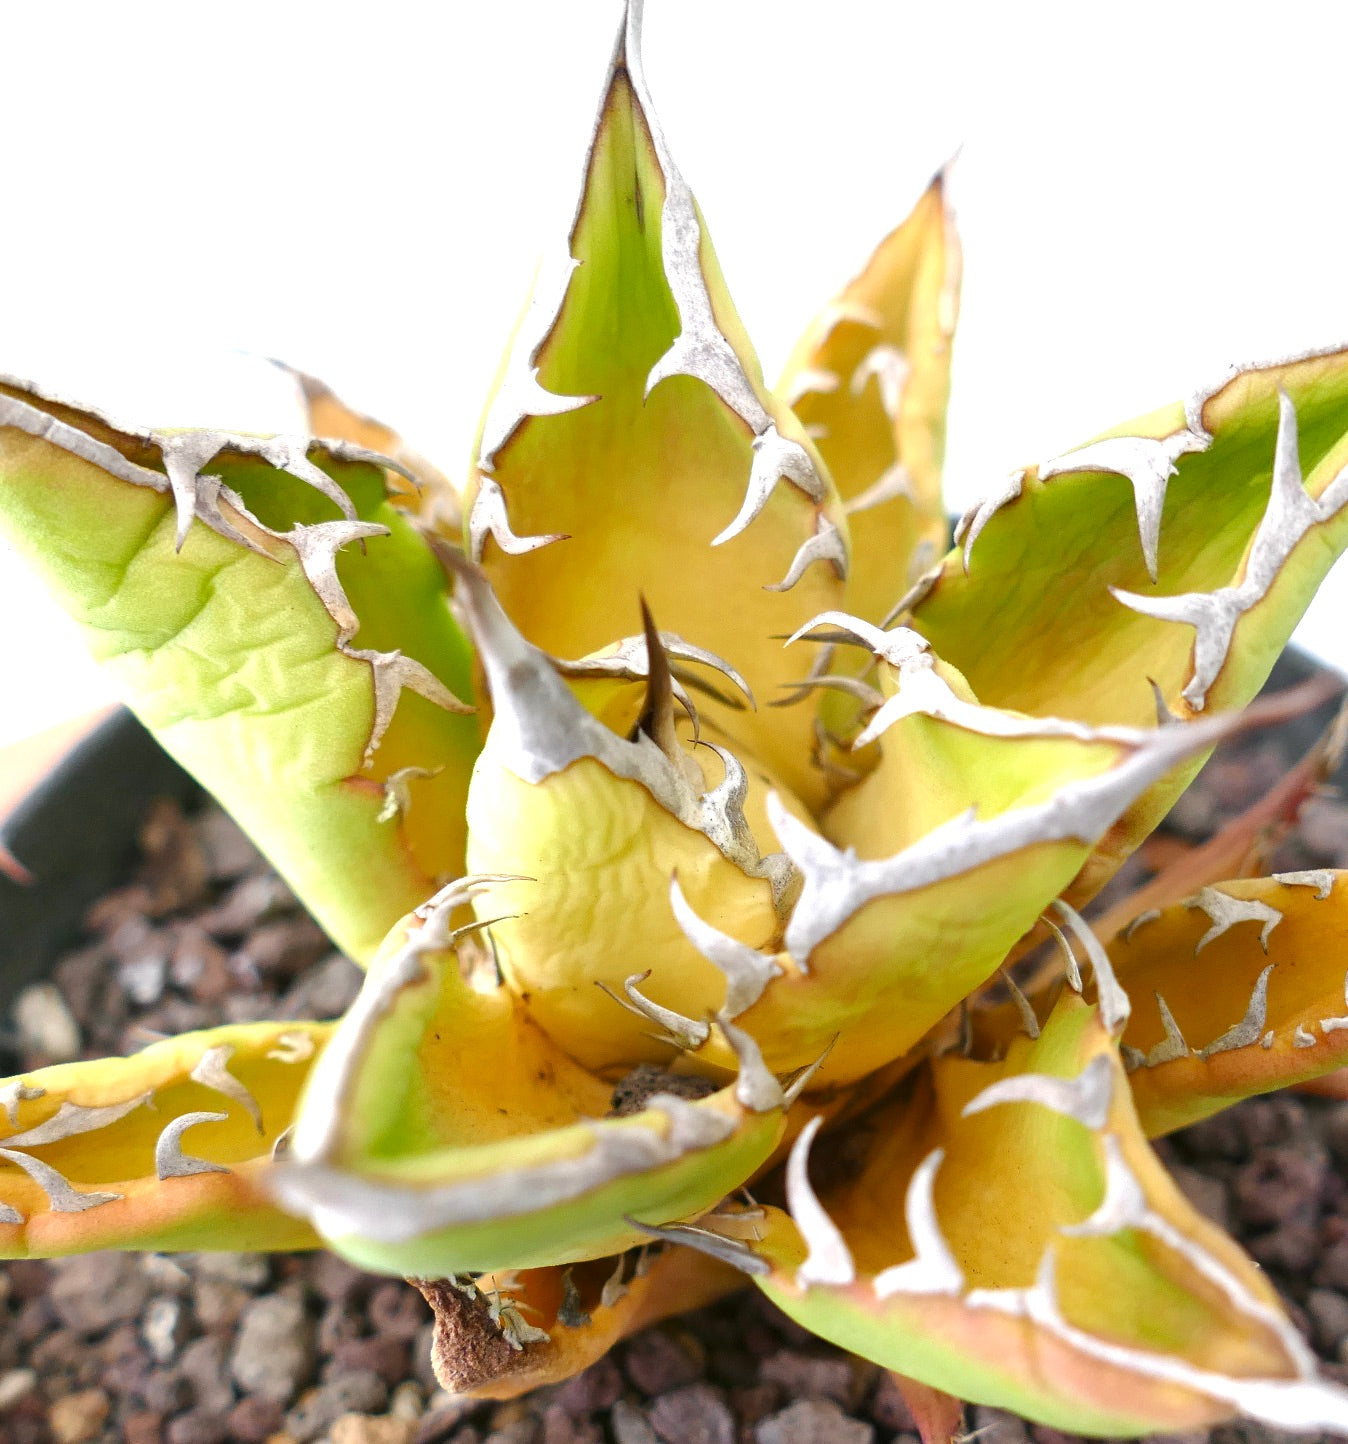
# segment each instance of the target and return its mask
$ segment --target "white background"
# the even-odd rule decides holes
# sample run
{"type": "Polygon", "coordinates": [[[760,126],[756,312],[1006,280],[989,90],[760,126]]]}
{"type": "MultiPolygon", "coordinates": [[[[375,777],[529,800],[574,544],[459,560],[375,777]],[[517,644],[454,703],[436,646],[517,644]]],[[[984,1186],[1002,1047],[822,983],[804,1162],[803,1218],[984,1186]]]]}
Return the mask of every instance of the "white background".
{"type": "MultiPolygon", "coordinates": [[[[1226,365],[1348,339],[1348,265],[1342,65],[1348,22],[1340,6],[1207,4],[880,3],[876,0],[648,0],[646,70],[671,143],[706,213],[727,277],[771,378],[805,321],[903,214],[932,171],[962,144],[956,192],[966,250],[964,310],[956,353],[948,477],[956,509],[1016,466],[1049,456],[1216,377],[1226,365]]],[[[462,476],[487,384],[539,253],[564,223],[618,14],[601,0],[498,0],[476,4],[148,3],[6,6],[4,36],[0,369],[36,378],[140,423],[277,430],[295,423],[288,384],[257,358],[274,354],[322,376],[352,403],[389,421],[455,476],[462,476]]],[[[105,694],[58,618],[48,616],[13,558],[0,551],[1,742],[88,706],[105,694]]],[[[1298,636],[1305,646],[1348,666],[1348,577],[1341,568],[1298,636]]]]}

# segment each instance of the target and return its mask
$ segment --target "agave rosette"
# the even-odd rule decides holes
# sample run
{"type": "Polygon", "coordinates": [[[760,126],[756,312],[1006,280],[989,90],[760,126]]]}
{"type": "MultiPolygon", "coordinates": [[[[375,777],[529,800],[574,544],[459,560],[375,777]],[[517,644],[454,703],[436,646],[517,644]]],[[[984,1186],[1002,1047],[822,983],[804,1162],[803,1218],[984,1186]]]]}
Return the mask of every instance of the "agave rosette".
{"type": "Polygon", "coordinates": [[[1284,1425],[1348,1430],[1348,1395],[1321,1377],[1260,1271],[1178,1194],[1147,1140],[1244,1097],[1332,1071],[1348,1053],[1343,951],[1348,886],[1336,872],[1219,880],[1101,941],[1078,912],[1145,837],[1218,741],[1232,733],[1348,533],[1348,351],[1252,367],[1061,457],[1013,473],[961,522],[948,555],[939,481],[960,259],[943,176],[806,333],[776,390],[767,388],[647,93],[632,3],[613,58],[566,247],[542,273],[493,390],[463,497],[389,432],[302,377],[316,439],[132,429],[15,380],[0,383],[0,521],[87,633],[147,724],[249,830],[368,979],[340,1024],[244,1024],[158,1043],[137,1056],[46,1068],[0,1084],[0,1251],[15,1256],[101,1248],[329,1246],[360,1265],[417,1279],[437,1308],[437,1367],[450,1385],[501,1396],[575,1371],[636,1326],[752,1279],[802,1324],[926,1386],[1065,1427],[1119,1435],[1195,1427],[1241,1412],[1284,1425]],[[1000,980],[1042,917],[1062,944],[1022,991],[1000,980]]]}

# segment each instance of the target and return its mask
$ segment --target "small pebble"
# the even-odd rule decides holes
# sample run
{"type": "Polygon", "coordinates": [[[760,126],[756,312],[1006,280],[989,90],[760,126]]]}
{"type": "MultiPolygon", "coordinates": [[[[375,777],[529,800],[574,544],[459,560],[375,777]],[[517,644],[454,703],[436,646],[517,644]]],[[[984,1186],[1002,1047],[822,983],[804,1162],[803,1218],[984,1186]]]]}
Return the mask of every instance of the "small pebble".
{"type": "Polygon", "coordinates": [[[413,1376],[423,1389],[429,1398],[433,1398],[440,1390],[440,1385],[435,1375],[432,1363],[432,1345],[434,1326],[428,1321],[418,1331],[412,1345],[412,1364],[413,1376]]]}
{"type": "Polygon", "coordinates": [[[159,953],[146,952],[118,966],[118,979],[130,1000],[138,1007],[150,1007],[157,1003],[163,995],[167,979],[168,959],[159,953]]]}
{"type": "Polygon", "coordinates": [[[214,882],[231,881],[261,866],[261,858],[255,846],[234,820],[218,808],[208,808],[189,822],[197,847],[203,857],[208,877],[214,882]]]}
{"type": "MultiPolygon", "coordinates": [[[[206,1411],[224,1413],[233,1406],[234,1392],[229,1380],[229,1345],[227,1340],[218,1336],[206,1335],[191,1342],[183,1349],[176,1371],[176,1377],[189,1385],[194,1402],[206,1411]]],[[[166,1410],[175,1406],[166,1399],[166,1410]]]]}
{"type": "Polygon", "coordinates": [[[194,1270],[197,1277],[228,1284],[253,1292],[260,1290],[269,1282],[270,1268],[266,1255],[255,1253],[208,1252],[195,1255],[194,1270]]]}
{"type": "Polygon", "coordinates": [[[622,1376],[612,1356],[605,1356],[585,1370],[560,1386],[556,1399],[574,1416],[598,1412],[611,1408],[616,1400],[620,1398],[623,1388],[622,1376]]]}
{"type": "MultiPolygon", "coordinates": [[[[158,932],[144,915],[136,914],[122,917],[105,937],[105,948],[121,966],[154,952],[158,932]]],[[[130,991],[126,975],[119,966],[118,979],[125,991],[130,991]]],[[[143,1007],[151,1005],[156,999],[141,1000],[133,995],[132,1001],[143,1007]]]]}
{"type": "Polygon", "coordinates": [[[282,1409],[278,1402],[258,1395],[249,1395],[237,1403],[227,1416],[226,1423],[229,1437],[241,1444],[263,1444],[281,1429],[282,1409]]]}
{"type": "Polygon", "coordinates": [[[368,1276],[335,1254],[324,1250],[313,1255],[309,1281],[312,1287],[321,1298],[332,1303],[345,1303],[354,1295],[364,1290],[368,1283],[368,1276]]]}
{"type": "Polygon", "coordinates": [[[361,1323],[354,1310],[344,1303],[331,1303],[324,1311],[319,1320],[317,1331],[318,1348],[323,1355],[334,1354],[339,1345],[357,1340],[361,1333],[361,1323]]]}
{"type": "Polygon", "coordinates": [[[1300,1104],[1290,1095],[1274,1093],[1249,1099],[1241,1109],[1232,1111],[1230,1117],[1244,1135],[1248,1150],[1272,1150],[1281,1152],[1289,1140],[1296,1140],[1303,1116],[1300,1104]]]}
{"type": "Polygon", "coordinates": [[[654,1328],[639,1334],[631,1340],[625,1351],[623,1363],[628,1377],[647,1396],[653,1397],[694,1382],[701,1376],[701,1363],[684,1344],[664,1329],[654,1328]]]}
{"type": "Polygon", "coordinates": [[[373,1414],[383,1411],[388,1399],[388,1388],[379,1376],[369,1371],[343,1373],[317,1387],[306,1391],[292,1410],[285,1416],[284,1428],[300,1444],[319,1438],[341,1416],[354,1413],[373,1414]]]}
{"type": "Polygon", "coordinates": [[[98,1437],[110,1410],[111,1402],[107,1394],[99,1389],[88,1389],[53,1400],[47,1411],[47,1423],[56,1444],[84,1444],[98,1437]]]}
{"type": "Polygon", "coordinates": [[[21,1305],[13,1320],[13,1335],[22,1344],[32,1344],[53,1326],[55,1315],[50,1302],[47,1298],[28,1299],[21,1305]]]}
{"type": "Polygon", "coordinates": [[[1327,1161],[1323,1154],[1288,1148],[1267,1148],[1237,1172],[1231,1188],[1235,1214],[1243,1223],[1257,1227],[1307,1221],[1314,1218],[1325,1183],[1327,1161]]]}
{"type": "Polygon", "coordinates": [[[138,1410],[124,1415],[122,1423],[123,1444],[163,1444],[163,1415],[153,1410],[138,1410]]]}
{"type": "Polygon", "coordinates": [[[207,1331],[229,1330],[237,1323],[253,1295],[251,1291],[222,1281],[206,1278],[195,1281],[192,1293],[193,1313],[201,1328],[207,1331]]]}
{"type": "Polygon", "coordinates": [[[81,1035],[79,1027],[64,998],[52,983],[34,983],[23,989],[13,1004],[12,1015],[22,1050],[37,1054],[49,1062],[63,1062],[75,1060],[81,1052],[81,1035]]]}
{"type": "Polygon", "coordinates": [[[169,975],[175,986],[189,991],[198,1003],[216,1005],[223,1004],[237,986],[226,950],[195,925],[183,929],[175,944],[169,965],[169,975]]]}
{"type": "Polygon", "coordinates": [[[539,1426],[532,1417],[522,1417],[511,1421],[502,1427],[494,1429],[484,1437],[482,1444],[538,1444],[539,1426]]]}
{"type": "Polygon", "coordinates": [[[40,1260],[16,1259],[5,1263],[4,1268],[9,1284],[10,1298],[19,1301],[37,1300],[44,1298],[50,1286],[52,1271],[50,1263],[40,1260]]]}
{"type": "Polygon", "coordinates": [[[1348,1103],[1337,1103],[1332,1106],[1325,1120],[1324,1127],[1324,1137],[1331,1154],[1341,1169],[1348,1166],[1348,1103]]]}
{"type": "Polygon", "coordinates": [[[982,1444],[1030,1444],[1029,1428],[1025,1423],[1002,1410],[977,1405],[972,1411],[973,1415],[970,1432],[977,1435],[982,1444]]]}
{"type": "Polygon", "coordinates": [[[331,1444],[409,1444],[416,1428],[412,1422],[387,1416],[378,1417],[364,1414],[350,1413],[339,1417],[331,1427],[328,1437],[331,1444]]]}
{"type": "Polygon", "coordinates": [[[59,961],[52,970],[52,979],[78,1025],[87,1030],[100,1012],[105,1012],[116,997],[115,979],[106,947],[100,942],[72,953],[59,961]]]}
{"type": "Polygon", "coordinates": [[[333,953],[300,977],[281,999],[276,1009],[276,1017],[288,1019],[310,1019],[321,1020],[339,1017],[351,1006],[359,992],[364,976],[354,963],[342,955],[333,953]]]}
{"type": "Polygon", "coordinates": [[[414,1438],[414,1444],[429,1444],[448,1439],[460,1423],[479,1407],[477,1401],[439,1391],[430,1397],[414,1438]]]}
{"type": "Polygon", "coordinates": [[[139,1265],[155,1294],[181,1294],[189,1291],[193,1283],[192,1275],[176,1260],[169,1255],[151,1253],[137,1256],[139,1265]]]}
{"type": "Polygon", "coordinates": [[[406,1380],[395,1387],[389,1397],[388,1412],[395,1417],[413,1422],[419,1422],[425,1411],[425,1402],[421,1391],[417,1384],[410,1380],[406,1380]]]}
{"type": "Polygon", "coordinates": [[[847,1416],[835,1401],[821,1399],[801,1399],[780,1412],[760,1421],[754,1433],[755,1444],[873,1444],[875,1433],[872,1424],[847,1416]]]}
{"type": "Polygon", "coordinates": [[[882,1371],[870,1400],[869,1414],[883,1428],[897,1432],[912,1431],[916,1427],[910,1410],[893,1375],[887,1371],[882,1371]]]}
{"type": "Polygon", "coordinates": [[[1248,1156],[1248,1146],[1245,1132],[1232,1110],[1226,1110],[1188,1127],[1181,1136],[1185,1147],[1192,1158],[1240,1161],[1248,1156]]]}
{"type": "Polygon", "coordinates": [[[781,1386],[773,1383],[760,1383],[731,1389],[727,1393],[730,1405],[741,1427],[741,1432],[785,1406],[786,1396],[781,1386]]]}
{"type": "Polygon", "coordinates": [[[376,1287],[370,1295],[367,1307],[373,1332],[378,1336],[400,1340],[416,1339],[429,1318],[429,1307],[417,1291],[403,1283],[390,1281],[376,1287]]]}
{"type": "Polygon", "coordinates": [[[1330,1288],[1343,1292],[1348,1292],[1348,1236],[1339,1240],[1321,1253],[1314,1277],[1317,1286],[1330,1288]]]}
{"type": "Polygon", "coordinates": [[[234,957],[235,966],[248,972],[288,976],[294,976],[331,951],[331,943],[319,927],[306,917],[300,916],[275,921],[253,930],[234,957]]]}
{"type": "Polygon", "coordinates": [[[146,1306],[150,1291],[149,1280],[133,1254],[109,1251],[73,1256],[51,1262],[54,1273],[49,1295],[53,1310],[62,1324],[83,1336],[97,1334],[119,1323],[136,1319],[146,1306]]]}
{"type": "Polygon", "coordinates": [[[1253,1257],[1266,1268],[1299,1274],[1311,1270],[1320,1255],[1318,1231],[1312,1222],[1302,1219],[1292,1221],[1266,1234],[1247,1239],[1244,1245],[1253,1257]]]}
{"type": "Polygon", "coordinates": [[[729,1408],[716,1390],[705,1384],[693,1384],[662,1395],[651,1403],[649,1414],[650,1421],[658,1437],[668,1444],[736,1444],[736,1425],[729,1408]]]}
{"type": "Polygon", "coordinates": [[[616,1444],[659,1444],[659,1439],[645,1412],[622,1398],[612,1406],[609,1420],[616,1444]]]}
{"type": "Polygon", "coordinates": [[[543,1414],[541,1438],[538,1444],[603,1444],[602,1435],[596,1426],[587,1421],[574,1419],[559,1405],[554,1404],[548,1407],[543,1414]]]}
{"type": "Polygon", "coordinates": [[[70,1381],[70,1389],[89,1386],[96,1382],[97,1362],[92,1351],[75,1331],[67,1328],[56,1328],[35,1343],[28,1356],[29,1362],[42,1380],[49,1395],[53,1393],[49,1381],[53,1375],[65,1375],[70,1381]],[[82,1372],[92,1365],[95,1372],[91,1377],[81,1377],[82,1372]]]}
{"type": "Polygon", "coordinates": [[[10,1369],[0,1376],[0,1413],[8,1410],[32,1392],[37,1383],[37,1376],[34,1370],[27,1368],[10,1369]]]}
{"type": "Polygon", "coordinates": [[[266,918],[283,911],[292,911],[297,905],[292,893],[276,875],[269,873],[258,873],[245,877],[231,888],[217,905],[197,917],[197,924],[215,937],[238,938],[249,932],[266,918]]]}
{"type": "MultiPolygon", "coordinates": [[[[180,1412],[196,1403],[205,1404],[212,1408],[228,1408],[234,1393],[220,1373],[208,1378],[203,1370],[199,1378],[193,1379],[185,1373],[191,1350],[204,1341],[195,1341],[184,1350],[183,1358],[176,1369],[145,1370],[124,1392],[139,1398],[147,1409],[166,1415],[180,1412]]],[[[215,1369],[224,1370],[225,1364],[222,1351],[213,1362],[215,1369]]],[[[105,1371],[104,1380],[108,1387],[113,1387],[105,1371]]]]}
{"type": "Polygon", "coordinates": [[[1305,846],[1323,855],[1329,866],[1348,867],[1348,810],[1339,800],[1311,797],[1301,808],[1298,819],[1298,835],[1305,846]]]}
{"type": "Polygon", "coordinates": [[[839,1357],[821,1358],[784,1349],[764,1361],[761,1367],[761,1375],[764,1380],[778,1383],[793,1397],[804,1395],[831,1399],[845,1406],[851,1399],[855,1376],[846,1359],[839,1357]]]}
{"type": "Polygon", "coordinates": [[[1228,1232],[1231,1226],[1231,1208],[1227,1185],[1221,1180],[1183,1163],[1167,1161],[1168,1170],[1180,1190],[1199,1213],[1228,1232]]]}
{"type": "Polygon", "coordinates": [[[189,1321],[182,1303],[177,1297],[158,1297],[150,1301],[143,1316],[141,1330],[146,1346],[157,1363],[168,1364],[176,1355],[186,1336],[189,1321]]]}
{"type": "Polygon", "coordinates": [[[165,1444],[224,1444],[228,1436],[228,1427],[225,1415],[201,1408],[195,1408],[172,1418],[165,1429],[165,1444]]]}
{"type": "Polygon", "coordinates": [[[406,1379],[409,1361],[407,1344],[393,1337],[375,1335],[371,1337],[339,1340],[331,1350],[333,1359],[344,1370],[373,1372],[391,1387],[406,1379]]]}
{"type": "Polygon", "coordinates": [[[246,1391],[255,1392],[284,1403],[290,1400],[307,1380],[314,1366],[313,1327],[306,1314],[302,1300],[291,1294],[263,1295],[250,1301],[242,1314],[230,1359],[230,1372],[236,1383],[246,1391]]]}

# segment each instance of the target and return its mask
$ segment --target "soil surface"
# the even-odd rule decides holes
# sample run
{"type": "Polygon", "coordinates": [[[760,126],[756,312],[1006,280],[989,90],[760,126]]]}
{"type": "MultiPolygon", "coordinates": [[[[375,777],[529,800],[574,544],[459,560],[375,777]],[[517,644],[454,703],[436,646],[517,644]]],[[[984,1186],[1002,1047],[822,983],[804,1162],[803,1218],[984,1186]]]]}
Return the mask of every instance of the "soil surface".
{"type": "MultiPolygon", "coordinates": [[[[911,1421],[888,1375],[802,1332],[754,1291],[642,1333],[570,1383],[505,1404],[475,1404],[440,1392],[429,1370],[430,1313],[417,1292],[399,1281],[362,1274],[330,1255],[106,1255],[0,1264],[0,1443],[257,1444],[602,1444],[917,1444],[911,1421]]],[[[85,943],[60,961],[50,982],[25,989],[0,1035],[0,1075],[66,1058],[136,1050],[160,1034],[249,1019],[337,1017],[354,998],[360,979],[228,819],[214,809],[186,819],[169,803],[151,810],[133,878],[90,910],[85,943]]],[[[1197,1206],[1228,1228],[1266,1269],[1332,1374],[1348,1379],[1348,1104],[1288,1094],[1252,1100],[1160,1143],[1161,1153],[1197,1206]]],[[[1308,723],[1218,754],[1129,872],[1134,883],[1185,843],[1200,840],[1269,788],[1316,732],[1308,723]]],[[[1268,870],[1348,866],[1348,806],[1334,794],[1313,797],[1268,870]]],[[[964,1426],[988,1444],[1070,1444],[1069,1436],[972,1406],[964,1426]]],[[[1228,1443],[1307,1439],[1239,1423],[1183,1439],[1228,1443]]]]}

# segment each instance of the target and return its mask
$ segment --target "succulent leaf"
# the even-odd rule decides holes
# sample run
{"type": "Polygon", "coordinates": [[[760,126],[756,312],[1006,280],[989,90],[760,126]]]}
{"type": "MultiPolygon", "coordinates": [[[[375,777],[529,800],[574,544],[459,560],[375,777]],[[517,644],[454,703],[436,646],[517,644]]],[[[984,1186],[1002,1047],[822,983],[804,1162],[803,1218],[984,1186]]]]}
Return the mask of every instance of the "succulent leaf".
{"type": "Polygon", "coordinates": [[[131,1057],[54,1065],[0,1081],[0,1256],[51,1256],[100,1248],[171,1249],[293,1249],[318,1245],[311,1228],[274,1206],[258,1182],[292,1120],[303,1081],[334,1028],[331,1024],[281,1022],[232,1025],[158,1042],[131,1057]]]}
{"type": "MultiPolygon", "coordinates": [[[[1105,725],[1151,726],[1158,696],[1173,715],[1243,706],[1260,687],[1311,595],[1348,539],[1348,436],[1343,420],[1348,391],[1348,352],[1330,351],[1283,363],[1245,368],[1180,403],[1116,428],[1102,440],[1024,472],[965,516],[956,532],[963,549],[950,554],[910,602],[911,623],[987,705],[1105,725]]],[[[1090,896],[1159,820],[1196,770],[1200,757],[1148,791],[1121,819],[1073,891],[1077,900],[1090,896]]]]}
{"type": "Polygon", "coordinates": [[[1061,725],[973,707],[983,731],[918,713],[898,723],[881,737],[881,745],[906,749],[891,770],[884,763],[856,791],[869,790],[869,813],[847,813],[855,829],[840,847],[780,809],[773,819],[782,845],[803,876],[803,886],[785,930],[785,950],[795,965],[769,984],[761,1001],[743,1015],[742,1024],[763,1040],[768,1066],[780,1070],[812,1061],[839,1034],[847,1041],[823,1062],[818,1084],[851,1081],[907,1052],[960,1001],[994,974],[1012,946],[1076,874],[1091,849],[1139,794],[1239,721],[1215,719],[1147,732],[1054,731],[1061,725]],[[911,835],[904,831],[909,814],[918,821],[911,835]]]}
{"type": "MultiPolygon", "coordinates": [[[[596,126],[575,221],[559,264],[542,273],[486,414],[467,498],[469,552],[481,562],[508,614],[532,643],[559,657],[582,657],[616,641],[613,614],[630,615],[641,592],[665,628],[728,659],[760,697],[800,677],[806,660],[782,655],[778,641],[809,615],[840,600],[847,559],[847,526],[826,468],[795,416],[769,394],[724,284],[697,207],[674,163],[650,102],[639,57],[639,7],[632,6],[624,21],[596,126]]],[[[820,794],[823,782],[807,763],[811,719],[805,708],[772,718],[730,710],[710,702],[707,713],[800,792],[820,794]]]]}
{"type": "Polygon", "coordinates": [[[1110,954],[1120,982],[1133,1000],[1132,1016],[1123,1039],[1137,1111],[1149,1136],[1165,1133],[1210,1114],[1243,1097],[1315,1078],[1348,1063],[1348,982],[1343,951],[1348,884],[1342,872],[1316,871],[1230,881],[1204,888],[1184,904],[1144,914],[1111,945],[1110,954]]]}
{"type": "Polygon", "coordinates": [[[408,447],[399,434],[387,425],[350,407],[321,379],[275,360],[275,365],[293,378],[299,391],[310,436],[347,441],[398,463],[385,473],[392,498],[396,496],[402,505],[445,537],[456,538],[463,527],[459,497],[449,479],[425,457],[408,447]]]}
{"type": "Polygon", "coordinates": [[[1310,750],[1274,787],[1223,826],[1209,839],[1166,864],[1151,880],[1092,918],[1092,929],[1106,945],[1143,913],[1182,901],[1207,885],[1263,874],[1283,839],[1295,828],[1302,807],[1339,767],[1348,733],[1348,703],[1344,703],[1310,750]]]}
{"type": "Polygon", "coordinates": [[[614,1088],[578,1065],[530,1019],[511,990],[479,971],[471,987],[452,946],[477,928],[450,932],[450,915],[495,880],[469,878],[457,883],[393,931],[306,1093],[289,1154],[275,1169],[271,1187],[286,1207],[309,1218],[333,1248],[364,1267],[436,1279],[466,1271],[531,1268],[613,1255],[648,1241],[640,1226],[697,1217],[739,1186],[770,1156],[783,1130],[784,1097],[763,1098],[746,1087],[755,1081],[753,1058],[727,1088],[687,1087],[688,1078],[666,1078],[630,1111],[613,1113],[614,1088]]]}
{"type": "Polygon", "coordinates": [[[958,307],[961,260],[944,170],[934,178],[906,220],[882,241],[866,265],[814,319],[790,356],[777,390],[812,435],[833,476],[848,516],[853,549],[846,598],[851,611],[876,622],[945,549],[948,533],[940,482],[944,450],[952,342],[958,307]]]}
{"type": "Polygon", "coordinates": [[[1315,1376],[1313,1364],[1259,1270],[1184,1200],[1144,1141],[1112,1033],[1095,1010],[1070,993],[1061,998],[1038,1039],[1018,1038],[998,1064],[945,1055],[850,1131],[848,1179],[814,1192],[807,1173],[809,1132],[797,1142],[787,1194],[795,1220],[775,1212],[756,1251],[774,1264],[759,1286],[804,1326],[941,1390],[1011,1408],[1057,1427],[1123,1435],[1198,1427],[1224,1417],[1235,1407],[1283,1426],[1343,1427],[1348,1418],[1348,1394],[1315,1376]],[[906,1223],[894,1220],[902,1197],[906,1223]]]}
{"type": "Polygon", "coordinates": [[[230,808],[338,942],[357,960],[369,956],[396,918],[425,897],[441,876],[461,871],[465,832],[460,821],[479,732],[454,693],[467,695],[470,651],[448,609],[443,573],[416,529],[389,503],[378,457],[345,443],[124,430],[98,416],[10,382],[0,386],[0,526],[84,629],[92,651],[114,673],[136,711],[164,745],[230,808]],[[401,817],[381,823],[387,782],[412,766],[425,770],[407,789],[414,804],[401,817]]]}
{"type": "Polygon", "coordinates": [[[668,899],[674,875],[694,911],[740,942],[757,948],[780,931],[779,908],[786,883],[784,858],[763,856],[749,818],[763,813],[765,788],[726,747],[704,746],[690,753],[678,739],[661,742],[637,725],[629,741],[585,710],[553,663],[514,629],[479,571],[444,553],[460,577],[458,598],[473,631],[491,694],[494,720],[474,771],[468,801],[469,865],[475,874],[514,874],[518,879],[478,908],[513,914],[491,929],[499,967],[533,1018],[575,1059],[594,1069],[619,1069],[669,1058],[669,1046],[652,1037],[653,1014],[634,1015],[603,995],[622,997],[635,973],[649,974],[645,995],[702,1030],[707,1058],[733,1068],[735,1056],[711,1034],[704,1019],[727,1004],[727,978],[687,938],[668,899]]]}

